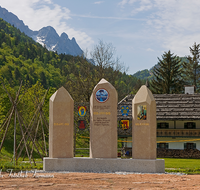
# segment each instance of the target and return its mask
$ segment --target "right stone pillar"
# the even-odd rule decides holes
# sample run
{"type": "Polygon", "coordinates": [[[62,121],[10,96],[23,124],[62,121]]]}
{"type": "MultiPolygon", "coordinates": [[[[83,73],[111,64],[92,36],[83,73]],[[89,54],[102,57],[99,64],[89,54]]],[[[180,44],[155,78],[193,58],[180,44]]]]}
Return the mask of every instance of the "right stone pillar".
{"type": "Polygon", "coordinates": [[[156,103],[152,93],[151,92],[144,84],[139,90],[132,101],[132,116],[133,120],[132,125],[132,158],[135,159],[156,159],[156,107],[156,103]]]}

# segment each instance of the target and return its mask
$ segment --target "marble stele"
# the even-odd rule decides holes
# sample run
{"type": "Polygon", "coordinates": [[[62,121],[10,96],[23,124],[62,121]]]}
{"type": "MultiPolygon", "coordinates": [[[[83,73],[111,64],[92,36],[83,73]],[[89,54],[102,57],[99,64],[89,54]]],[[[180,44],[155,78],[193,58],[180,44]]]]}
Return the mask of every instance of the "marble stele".
{"type": "Polygon", "coordinates": [[[49,118],[49,158],[71,158],[74,156],[73,151],[73,142],[74,120],[74,102],[72,98],[68,92],[64,87],[61,87],[52,95],[50,99],[49,118]]]}
{"type": "Polygon", "coordinates": [[[93,158],[117,158],[117,109],[118,97],[117,92],[113,86],[107,81],[105,79],[101,79],[101,81],[94,87],[93,92],[90,99],[90,157],[93,158]]]}

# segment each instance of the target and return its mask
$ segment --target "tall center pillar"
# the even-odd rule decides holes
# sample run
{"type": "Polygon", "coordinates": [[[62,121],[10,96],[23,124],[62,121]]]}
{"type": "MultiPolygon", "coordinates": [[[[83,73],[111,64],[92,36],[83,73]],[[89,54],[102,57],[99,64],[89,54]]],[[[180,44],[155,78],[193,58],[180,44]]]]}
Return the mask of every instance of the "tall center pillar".
{"type": "Polygon", "coordinates": [[[91,96],[90,101],[90,157],[93,158],[117,158],[117,107],[118,97],[117,93],[115,89],[109,82],[104,79],[102,79],[95,87],[91,96]]]}

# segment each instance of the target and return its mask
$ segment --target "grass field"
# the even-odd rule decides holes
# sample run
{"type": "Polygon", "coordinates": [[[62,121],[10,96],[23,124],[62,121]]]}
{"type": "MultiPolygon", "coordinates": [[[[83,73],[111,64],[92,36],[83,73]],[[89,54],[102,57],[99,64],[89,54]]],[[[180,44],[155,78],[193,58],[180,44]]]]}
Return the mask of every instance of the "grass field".
{"type": "Polygon", "coordinates": [[[185,159],[169,158],[163,158],[165,161],[165,168],[169,168],[184,169],[191,169],[200,168],[200,159],[185,159]]]}
{"type": "MultiPolygon", "coordinates": [[[[36,165],[32,164],[30,164],[28,157],[25,157],[23,160],[23,157],[20,157],[17,163],[14,163],[12,159],[13,155],[13,141],[9,140],[10,141],[5,140],[5,147],[4,145],[0,153],[0,169],[2,169],[2,171],[6,171],[8,169],[14,169],[16,171],[23,170],[40,169],[40,171],[43,167],[42,163],[42,159],[39,156],[34,150],[33,155],[35,159],[36,165]]],[[[21,155],[24,155],[24,151],[23,154],[21,155]]]]}
{"type": "Polygon", "coordinates": [[[168,172],[179,172],[189,174],[200,174],[200,159],[186,159],[170,158],[158,158],[160,159],[164,159],[165,161],[165,171],[168,172]]]}
{"type": "MultiPolygon", "coordinates": [[[[23,158],[19,158],[17,165],[12,162],[11,163],[13,154],[12,145],[14,143],[9,141],[5,143],[6,146],[2,148],[1,152],[0,153],[0,167],[4,172],[8,169],[23,170],[40,169],[40,171],[43,167],[42,162],[42,160],[36,152],[34,152],[34,156],[36,164],[36,167],[33,163],[31,166],[27,157],[23,158]]],[[[160,159],[164,159],[165,161],[165,171],[168,172],[179,172],[189,174],[200,174],[200,159],[188,159],[168,158],[158,158],[160,159]]],[[[79,157],[82,156],[89,156],[89,152],[86,147],[81,149],[77,150],[77,155],[75,155],[79,157]]]]}
{"type": "MultiPolygon", "coordinates": [[[[186,159],[168,158],[161,158],[165,160],[165,171],[168,172],[179,172],[189,174],[200,174],[200,159],[186,159]]],[[[3,169],[1,170],[5,171],[8,169],[15,169],[16,171],[21,170],[26,170],[37,169],[41,170],[43,167],[42,163],[42,159],[39,158],[35,159],[36,163],[36,166],[30,164],[27,157],[23,162],[21,157],[17,165],[12,162],[11,163],[11,158],[6,157],[1,154],[0,157],[0,169],[3,169]]],[[[160,157],[159,159],[161,159],[160,157]]]]}

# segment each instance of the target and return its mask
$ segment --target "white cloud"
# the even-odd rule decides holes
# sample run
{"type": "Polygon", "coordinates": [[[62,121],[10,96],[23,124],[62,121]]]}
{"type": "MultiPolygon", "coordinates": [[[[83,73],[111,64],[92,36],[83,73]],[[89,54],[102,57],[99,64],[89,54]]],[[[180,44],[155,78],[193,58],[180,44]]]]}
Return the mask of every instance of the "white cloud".
{"type": "Polygon", "coordinates": [[[147,51],[152,52],[154,52],[154,50],[150,48],[147,48],[147,51]]]}
{"type": "Polygon", "coordinates": [[[166,48],[166,52],[169,49],[180,56],[189,55],[189,47],[193,45],[194,42],[200,43],[200,26],[199,22],[200,14],[199,7],[200,9],[200,1],[193,0],[187,1],[189,0],[175,0],[177,1],[171,0],[154,0],[154,4],[155,12],[151,15],[151,19],[148,23],[152,30],[153,30],[163,43],[163,47],[166,48]]]}
{"type": "Polygon", "coordinates": [[[200,9],[200,1],[193,0],[187,1],[189,0],[180,0],[169,2],[164,0],[162,5],[159,0],[155,0],[155,6],[157,9],[155,16],[156,19],[161,20],[162,20],[162,28],[170,28],[171,30],[175,29],[179,31],[187,30],[194,31],[194,29],[200,29],[200,25],[198,23],[199,18],[200,14],[199,7],[200,9]]]}
{"type": "Polygon", "coordinates": [[[98,2],[94,2],[94,4],[101,4],[105,1],[96,1],[98,2]]]}
{"type": "Polygon", "coordinates": [[[87,47],[92,45],[93,44],[93,40],[86,33],[82,31],[75,30],[67,25],[67,21],[71,18],[70,14],[71,14],[69,9],[65,7],[61,7],[60,5],[54,3],[50,0],[7,0],[1,2],[1,6],[9,11],[18,16],[19,19],[24,21],[25,24],[29,26],[30,29],[34,30],[38,30],[46,26],[51,26],[55,28],[59,35],[63,32],[67,33],[69,37],[70,38],[75,37],[76,40],[78,44],[82,47],[87,47]]]}
{"type": "Polygon", "coordinates": [[[145,31],[146,36],[144,37],[151,39],[155,39],[156,42],[160,44],[163,49],[170,50],[179,55],[180,56],[184,56],[189,54],[189,47],[193,45],[194,42],[200,43],[200,26],[199,22],[200,14],[200,1],[194,0],[189,0],[191,1],[185,0],[122,0],[119,5],[123,6],[125,13],[129,8],[129,17],[130,19],[133,15],[139,17],[140,19],[147,20],[145,26],[144,23],[139,32],[141,33],[145,31]],[[143,13],[141,14],[137,13],[143,13]]]}
{"type": "Polygon", "coordinates": [[[132,6],[133,8],[131,14],[132,15],[138,14],[137,13],[142,11],[146,11],[152,8],[153,6],[153,4],[151,0],[123,0],[119,3],[117,4],[121,6],[121,8],[124,8],[126,5],[127,7],[132,6]]]}
{"type": "Polygon", "coordinates": [[[138,0],[129,0],[129,2],[128,2],[130,5],[136,2],[138,0]]]}
{"type": "Polygon", "coordinates": [[[131,5],[137,1],[139,0],[123,0],[117,4],[123,7],[128,4],[131,5]]]}
{"type": "Polygon", "coordinates": [[[128,0],[122,0],[122,1],[117,4],[121,6],[122,6],[122,7],[128,3],[128,0]]]}
{"type": "Polygon", "coordinates": [[[116,17],[102,16],[87,15],[82,15],[74,14],[71,16],[76,17],[86,18],[99,19],[103,19],[118,20],[130,20],[135,21],[133,20],[138,21],[149,21],[146,19],[138,18],[124,17],[116,17]]]}
{"type": "Polygon", "coordinates": [[[187,35],[187,36],[183,34],[177,34],[173,36],[168,36],[165,41],[164,40],[163,46],[165,49],[165,51],[171,50],[171,51],[179,56],[185,56],[190,55],[189,47],[190,47],[196,42],[197,44],[200,43],[200,34],[195,34],[187,35]]]}

